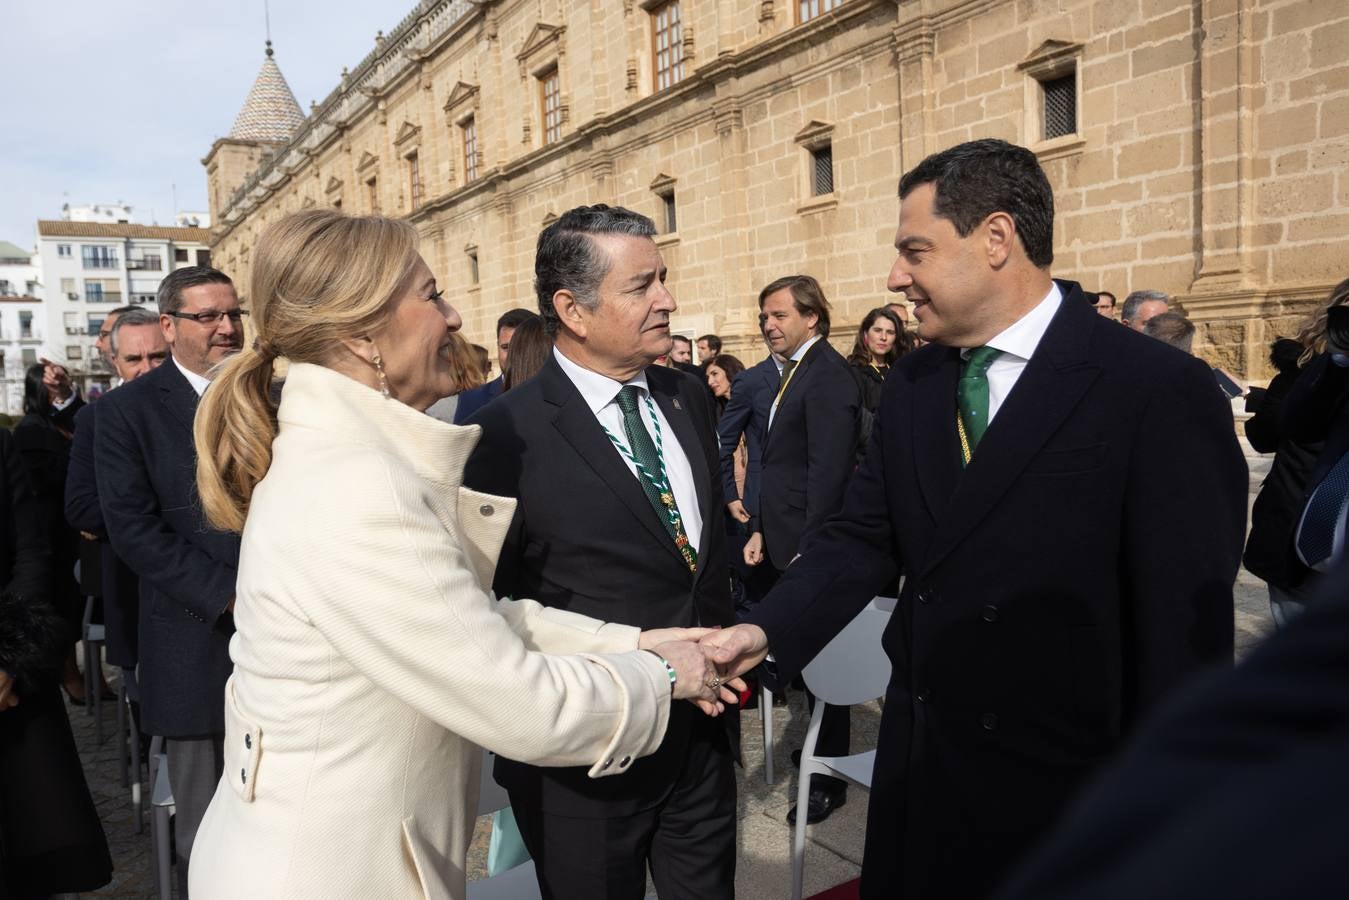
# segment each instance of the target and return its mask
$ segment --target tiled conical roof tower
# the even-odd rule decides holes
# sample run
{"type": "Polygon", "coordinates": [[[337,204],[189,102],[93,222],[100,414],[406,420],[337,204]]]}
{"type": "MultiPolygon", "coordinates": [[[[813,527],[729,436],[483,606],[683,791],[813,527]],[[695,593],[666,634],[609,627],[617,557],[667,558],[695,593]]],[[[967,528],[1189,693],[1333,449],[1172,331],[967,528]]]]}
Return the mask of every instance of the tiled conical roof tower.
{"type": "Polygon", "coordinates": [[[270,39],[266,43],[266,58],[245,102],[232,127],[229,137],[241,140],[282,143],[287,142],[304,120],[304,115],[291,90],[274,59],[270,39]]]}

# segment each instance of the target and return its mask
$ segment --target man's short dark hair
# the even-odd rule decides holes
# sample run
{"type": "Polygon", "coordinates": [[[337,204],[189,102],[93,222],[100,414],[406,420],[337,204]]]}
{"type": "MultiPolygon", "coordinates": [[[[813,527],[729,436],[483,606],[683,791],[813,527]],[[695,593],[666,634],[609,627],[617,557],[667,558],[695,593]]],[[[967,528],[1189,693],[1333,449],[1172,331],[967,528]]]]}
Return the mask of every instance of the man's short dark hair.
{"type": "Polygon", "coordinates": [[[206,266],[188,266],[174,271],[164,278],[159,287],[157,297],[158,310],[160,314],[176,312],[182,308],[183,302],[182,294],[186,289],[209,284],[220,284],[233,285],[232,280],[224,273],[212,267],[206,266]]]}
{"type": "Polygon", "coordinates": [[[706,342],[710,355],[715,355],[720,353],[723,345],[721,338],[717,335],[713,334],[706,334],[696,338],[696,342],[706,342]]]}
{"type": "Polygon", "coordinates": [[[1144,334],[1162,341],[1177,349],[1190,354],[1196,329],[1192,322],[1181,313],[1176,311],[1169,311],[1150,318],[1143,326],[1144,334]]]}
{"type": "Polygon", "coordinates": [[[541,315],[549,335],[556,334],[560,322],[552,300],[558,290],[569,290],[583,307],[593,310],[599,303],[598,289],[612,262],[595,244],[591,235],[617,234],[651,238],[657,233],[654,224],[648,217],[624,208],[598,204],[569,209],[540,233],[537,244],[535,266],[535,288],[541,315]]]}
{"type": "Polygon", "coordinates": [[[960,144],[927,157],[901,178],[898,195],[902,199],[920,185],[932,183],[935,191],[933,213],[952,222],[958,235],[965,238],[992,213],[1005,212],[1013,219],[1017,234],[1030,261],[1039,268],[1047,268],[1053,261],[1053,194],[1048,180],[1035,155],[1028,149],[995,139],[983,139],[960,144]]]}
{"type": "Polygon", "coordinates": [[[1111,291],[1104,290],[1097,292],[1097,297],[1108,297],[1110,306],[1113,310],[1117,304],[1117,298],[1111,291]]]}
{"type": "Polygon", "coordinates": [[[677,334],[672,336],[672,341],[677,342],[681,342],[691,349],[692,347],[692,340],[686,336],[677,334]]]}
{"type": "Polygon", "coordinates": [[[758,306],[761,311],[767,297],[785,288],[790,290],[796,310],[803,316],[814,312],[818,317],[816,332],[819,336],[827,338],[830,330],[830,305],[817,280],[808,275],[791,275],[774,280],[761,291],[758,298],[758,306]]]}
{"type": "Polygon", "coordinates": [[[119,314],[109,334],[109,354],[115,357],[117,352],[118,333],[123,327],[152,325],[159,327],[159,315],[145,307],[131,307],[119,314]]]}
{"type": "Polygon", "coordinates": [[[504,313],[498,318],[496,332],[499,337],[501,330],[508,328],[515,329],[537,315],[533,311],[521,308],[513,308],[504,313]]]}

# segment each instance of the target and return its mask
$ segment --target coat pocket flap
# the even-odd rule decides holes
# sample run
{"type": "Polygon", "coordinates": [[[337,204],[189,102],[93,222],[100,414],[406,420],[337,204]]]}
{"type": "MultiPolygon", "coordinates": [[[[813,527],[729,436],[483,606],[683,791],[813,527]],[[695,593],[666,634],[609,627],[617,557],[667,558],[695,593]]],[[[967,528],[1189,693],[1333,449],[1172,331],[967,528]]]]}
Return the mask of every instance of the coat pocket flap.
{"type": "Polygon", "coordinates": [[[235,696],[232,677],[226,686],[226,731],[224,741],[224,778],[244,802],[252,802],[254,798],[263,737],[261,726],[243,715],[235,696]]]}

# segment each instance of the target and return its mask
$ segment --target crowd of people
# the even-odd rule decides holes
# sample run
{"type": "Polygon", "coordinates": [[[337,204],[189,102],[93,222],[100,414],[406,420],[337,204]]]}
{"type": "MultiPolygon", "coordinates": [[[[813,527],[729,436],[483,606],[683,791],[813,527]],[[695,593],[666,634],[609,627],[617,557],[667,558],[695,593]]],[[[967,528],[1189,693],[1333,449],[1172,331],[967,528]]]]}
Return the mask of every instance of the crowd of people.
{"type": "MultiPolygon", "coordinates": [[[[1339,600],[1349,482],[1349,280],[1296,336],[1272,343],[1273,382],[1255,390],[1192,355],[1196,326],[1159,290],[1114,297],[1053,276],[1053,195],[1033,152],[984,139],[933,154],[902,177],[890,301],[863,315],[845,356],[831,342],[832,305],[815,277],[785,273],[757,295],[762,351],[725,352],[722,337],[674,334],[676,304],[650,219],[603,203],[565,211],[537,237],[534,310],[511,308],[496,321],[496,379],[418,251],[416,230],[403,221],[311,209],[272,222],[257,244],[245,310],[227,273],[187,266],[163,279],[156,312],[126,306],[109,314],[99,345],[119,377],[113,390],[85,405],[60,365],[45,361],[28,371],[23,422],[0,436],[0,897],[94,890],[112,866],[62,702],[89,703],[74,651],[87,595],[100,597],[108,650],[142,733],[164,739],[173,801],[178,895],[462,897],[482,751],[489,750],[544,898],[644,897],[649,874],[662,898],[731,898],[735,893],[739,706],[761,681],[779,695],[874,595],[899,596],[883,642],[892,663],[869,802],[861,891],[864,898],[1116,897],[1267,896],[1208,862],[1239,842],[1223,792],[1267,775],[1256,809],[1277,808],[1277,780],[1329,768],[1348,709],[1331,675],[1347,608],[1339,600]],[[1233,585],[1244,563],[1267,583],[1279,635],[1232,673],[1233,585]],[[1246,535],[1247,472],[1228,401],[1245,395],[1251,445],[1275,456],[1246,535]],[[1271,684],[1309,686],[1298,722],[1270,725],[1271,684]]],[[[1331,884],[1331,842],[1308,842],[1293,874],[1306,897],[1331,884]]],[[[815,775],[801,817],[819,823],[848,802],[845,782],[815,775]]],[[[825,709],[816,754],[849,753],[849,711],[825,709]]]]}

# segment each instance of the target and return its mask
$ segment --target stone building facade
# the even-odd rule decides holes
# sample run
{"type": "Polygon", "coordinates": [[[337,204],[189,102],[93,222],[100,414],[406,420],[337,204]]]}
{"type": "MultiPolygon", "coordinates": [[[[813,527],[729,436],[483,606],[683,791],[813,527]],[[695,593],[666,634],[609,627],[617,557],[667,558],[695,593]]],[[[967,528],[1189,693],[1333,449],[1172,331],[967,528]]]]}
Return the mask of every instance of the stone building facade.
{"type": "Polygon", "coordinates": [[[1200,328],[1199,351],[1237,372],[1265,377],[1264,349],[1349,273],[1349,81],[1349,3],[1321,0],[422,0],[284,141],[234,136],[217,141],[206,157],[215,260],[246,287],[250,248],[266,225],[287,212],[318,204],[408,217],[422,234],[424,255],[461,311],[469,338],[490,345],[494,318],[507,307],[532,305],[532,256],[537,233],[558,212],[586,202],[618,203],[653,216],[677,300],[676,331],[725,335],[727,351],[758,358],[754,299],[760,287],[779,275],[802,270],[819,278],[836,307],[834,343],[845,348],[865,311],[883,302],[897,212],[896,180],[926,154],[966,139],[996,135],[1037,151],[1056,193],[1055,274],[1118,294],[1153,287],[1176,295],[1200,328]]]}

